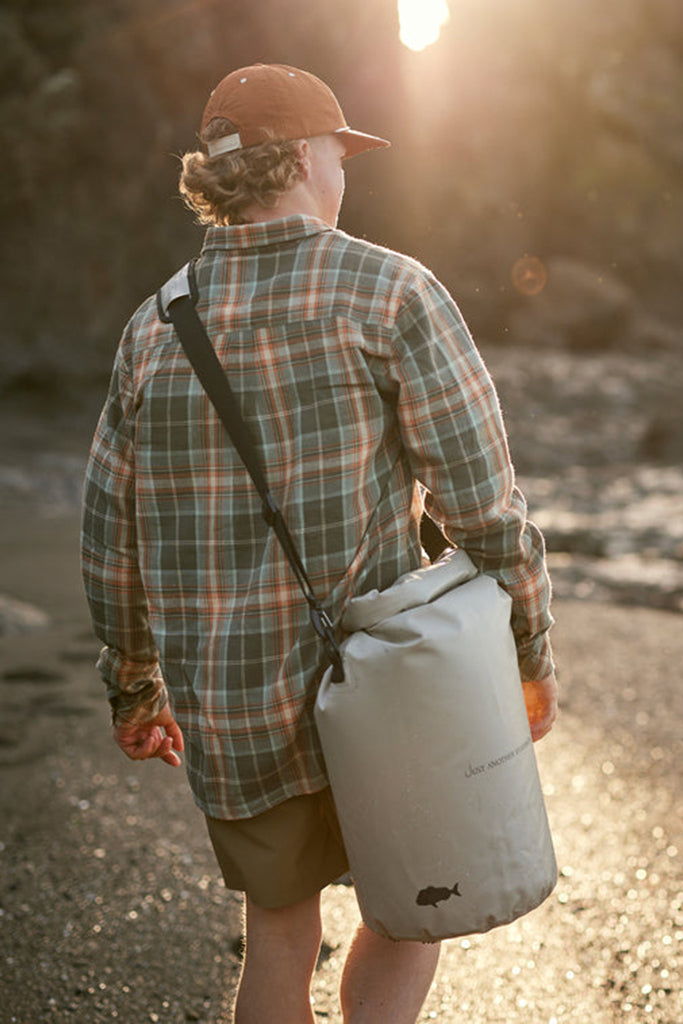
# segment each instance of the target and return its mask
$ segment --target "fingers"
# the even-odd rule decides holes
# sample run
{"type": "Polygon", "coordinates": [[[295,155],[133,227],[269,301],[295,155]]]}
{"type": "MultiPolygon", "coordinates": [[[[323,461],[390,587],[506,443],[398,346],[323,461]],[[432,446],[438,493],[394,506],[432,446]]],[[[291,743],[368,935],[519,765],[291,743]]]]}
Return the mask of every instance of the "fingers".
{"type": "Polygon", "coordinates": [[[163,761],[171,766],[176,767],[181,765],[181,760],[174,751],[170,750],[168,752],[159,755],[163,761]]]}
{"type": "Polygon", "coordinates": [[[532,739],[534,743],[541,739],[550,732],[555,721],[556,715],[551,715],[538,722],[530,723],[531,733],[532,739]]]}
{"type": "MultiPolygon", "coordinates": [[[[163,733],[157,728],[150,730],[144,730],[137,728],[132,731],[120,731],[114,734],[119,746],[128,757],[133,760],[144,760],[157,756],[165,741],[163,733]]],[[[171,746],[170,742],[166,745],[171,746]]]]}
{"type": "MultiPolygon", "coordinates": [[[[182,762],[173,749],[178,738],[167,734],[158,748],[152,756],[160,759],[172,766],[179,766],[182,762]]],[[[183,749],[182,742],[182,735],[179,730],[181,746],[175,749],[183,749]]]]}
{"type": "Polygon", "coordinates": [[[182,731],[172,719],[164,729],[150,723],[146,724],[119,725],[114,728],[114,736],[117,743],[126,756],[133,760],[143,760],[157,758],[174,767],[181,764],[181,760],[173,750],[184,750],[182,731]]]}
{"type": "Polygon", "coordinates": [[[169,706],[167,704],[159,714],[155,720],[157,724],[163,728],[167,739],[170,738],[170,741],[164,749],[156,755],[160,757],[167,763],[173,766],[179,765],[181,761],[172,751],[184,751],[184,742],[182,732],[174,718],[169,706]]]}
{"type": "Polygon", "coordinates": [[[184,751],[184,742],[182,732],[180,728],[174,720],[165,726],[166,735],[172,739],[172,748],[177,751],[184,751]]]}

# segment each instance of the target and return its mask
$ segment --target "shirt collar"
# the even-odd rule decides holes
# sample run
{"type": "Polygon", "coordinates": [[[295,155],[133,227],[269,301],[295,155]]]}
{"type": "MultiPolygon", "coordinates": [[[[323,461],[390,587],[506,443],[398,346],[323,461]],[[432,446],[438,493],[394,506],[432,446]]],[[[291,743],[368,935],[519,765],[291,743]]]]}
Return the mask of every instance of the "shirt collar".
{"type": "Polygon", "coordinates": [[[251,249],[294,241],[325,232],[334,230],[323,221],[310,216],[299,214],[267,222],[223,227],[212,226],[208,228],[201,252],[219,249],[251,249]]]}

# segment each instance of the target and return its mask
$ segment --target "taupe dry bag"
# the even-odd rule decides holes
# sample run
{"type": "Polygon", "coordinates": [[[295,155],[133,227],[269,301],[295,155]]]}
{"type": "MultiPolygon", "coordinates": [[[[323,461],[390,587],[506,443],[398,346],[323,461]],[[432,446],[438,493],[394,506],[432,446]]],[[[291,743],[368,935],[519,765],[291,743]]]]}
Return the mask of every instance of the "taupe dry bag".
{"type": "Polygon", "coordinates": [[[431,566],[403,576],[390,588],[352,599],[341,623],[350,634],[341,645],[344,680],[336,684],[327,671],[318,693],[315,715],[363,919],[372,930],[394,939],[430,941],[487,930],[509,922],[538,906],[556,886],[557,868],[524,702],[510,620],[511,599],[492,578],[479,574],[465,552],[458,549],[431,566]]]}

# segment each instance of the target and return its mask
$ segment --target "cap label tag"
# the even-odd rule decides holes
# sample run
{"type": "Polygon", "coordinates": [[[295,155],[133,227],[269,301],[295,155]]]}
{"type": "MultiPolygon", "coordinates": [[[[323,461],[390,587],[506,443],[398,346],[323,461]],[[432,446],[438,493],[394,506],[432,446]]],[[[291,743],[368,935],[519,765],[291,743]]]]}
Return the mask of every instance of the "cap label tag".
{"type": "Polygon", "coordinates": [[[242,145],[239,133],[230,135],[207,142],[208,153],[210,157],[214,157],[242,148],[242,145]]]}

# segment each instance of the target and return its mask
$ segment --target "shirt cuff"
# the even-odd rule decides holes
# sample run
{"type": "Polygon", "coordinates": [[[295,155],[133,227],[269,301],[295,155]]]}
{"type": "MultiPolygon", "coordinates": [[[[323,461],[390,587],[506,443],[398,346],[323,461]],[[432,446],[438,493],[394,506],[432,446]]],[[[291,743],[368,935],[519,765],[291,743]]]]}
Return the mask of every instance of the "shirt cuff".
{"type": "Polygon", "coordinates": [[[554,673],[555,668],[550,640],[546,632],[518,646],[518,660],[521,678],[523,682],[528,682],[541,680],[554,673]]]}
{"type": "Polygon", "coordinates": [[[97,666],[107,686],[107,695],[112,711],[113,724],[130,723],[145,723],[154,719],[168,702],[168,695],[158,662],[154,661],[145,662],[129,659],[113,648],[105,647],[101,651],[97,666]]]}
{"type": "Polygon", "coordinates": [[[142,724],[153,720],[168,703],[168,697],[165,686],[158,690],[154,682],[142,680],[137,690],[111,694],[108,690],[108,697],[112,713],[112,721],[113,725],[128,724],[142,724]]]}

